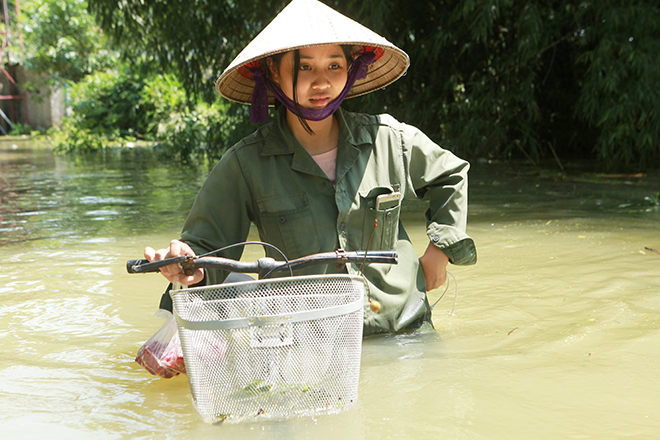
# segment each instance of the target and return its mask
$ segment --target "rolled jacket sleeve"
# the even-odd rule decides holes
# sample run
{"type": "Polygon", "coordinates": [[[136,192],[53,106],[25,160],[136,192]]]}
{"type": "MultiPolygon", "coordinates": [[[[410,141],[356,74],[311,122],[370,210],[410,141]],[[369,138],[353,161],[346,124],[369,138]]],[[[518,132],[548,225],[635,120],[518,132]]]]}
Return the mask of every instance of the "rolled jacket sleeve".
{"type": "Polygon", "coordinates": [[[414,127],[402,124],[402,133],[405,158],[408,162],[410,181],[408,187],[413,191],[416,198],[428,200],[429,207],[426,213],[427,233],[430,241],[447,255],[451,263],[459,265],[470,265],[476,263],[476,248],[473,240],[466,232],[468,206],[468,177],[469,163],[459,158],[449,151],[440,147],[419,130],[414,127]]]}

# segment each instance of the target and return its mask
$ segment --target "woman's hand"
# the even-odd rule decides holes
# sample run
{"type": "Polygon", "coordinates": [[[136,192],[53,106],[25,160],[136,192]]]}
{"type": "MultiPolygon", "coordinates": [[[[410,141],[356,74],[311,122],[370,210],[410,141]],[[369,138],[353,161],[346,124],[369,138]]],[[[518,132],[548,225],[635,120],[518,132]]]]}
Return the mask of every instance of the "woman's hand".
{"type": "MultiPolygon", "coordinates": [[[[178,240],[172,240],[168,248],[155,251],[152,247],[146,247],[144,251],[145,258],[150,261],[158,261],[169,258],[181,256],[195,256],[194,252],[189,245],[178,240]]],[[[195,270],[192,276],[185,275],[178,264],[173,264],[160,268],[161,274],[172,283],[179,283],[183,285],[188,286],[198,283],[204,279],[204,270],[200,268],[195,270]]]]}
{"type": "Polygon", "coordinates": [[[429,244],[423,256],[419,260],[425,275],[426,285],[427,292],[433,290],[445,284],[447,277],[447,272],[446,270],[449,260],[446,254],[432,243],[429,244]]]}

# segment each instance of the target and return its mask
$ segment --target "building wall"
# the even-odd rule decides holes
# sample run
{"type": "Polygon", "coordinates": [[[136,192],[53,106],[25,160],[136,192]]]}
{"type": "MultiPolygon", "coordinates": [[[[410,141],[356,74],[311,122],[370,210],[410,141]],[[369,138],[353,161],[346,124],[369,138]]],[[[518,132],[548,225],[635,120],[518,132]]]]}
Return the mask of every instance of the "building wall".
{"type": "MultiPolygon", "coordinates": [[[[0,108],[4,113],[5,117],[15,123],[30,125],[33,129],[44,130],[54,125],[60,126],[65,113],[65,92],[63,88],[53,89],[47,78],[26,72],[21,65],[4,65],[5,72],[0,72],[0,95],[6,96],[13,95],[25,95],[25,97],[18,97],[14,99],[0,99],[0,108]],[[11,76],[18,86],[12,84],[7,74],[11,76]],[[25,93],[25,84],[30,83],[30,89],[25,93]]],[[[0,113],[0,125],[6,132],[10,132],[10,126],[0,113]]]]}

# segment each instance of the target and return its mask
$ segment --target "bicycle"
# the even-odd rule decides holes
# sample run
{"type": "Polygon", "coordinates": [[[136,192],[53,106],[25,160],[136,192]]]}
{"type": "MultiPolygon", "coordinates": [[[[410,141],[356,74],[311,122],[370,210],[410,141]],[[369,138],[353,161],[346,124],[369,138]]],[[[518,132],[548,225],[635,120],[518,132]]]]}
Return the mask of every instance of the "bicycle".
{"type": "Polygon", "coordinates": [[[278,261],[267,256],[254,262],[244,262],[209,255],[176,257],[158,261],[133,260],[127,261],[127,272],[132,273],[157,272],[162,266],[178,263],[184,272],[200,268],[259,274],[259,279],[207,286],[175,289],[171,291],[186,369],[195,407],[208,423],[237,422],[259,418],[286,418],[292,416],[315,415],[321,412],[338,412],[353,406],[357,400],[361,351],[365,289],[368,285],[362,276],[343,273],[320,275],[294,275],[294,270],[321,264],[336,264],[339,270],[348,263],[361,265],[360,274],[366,263],[397,264],[398,257],[395,251],[338,251],[315,254],[291,260],[278,261]],[[288,271],[288,276],[270,277],[288,271]]]}

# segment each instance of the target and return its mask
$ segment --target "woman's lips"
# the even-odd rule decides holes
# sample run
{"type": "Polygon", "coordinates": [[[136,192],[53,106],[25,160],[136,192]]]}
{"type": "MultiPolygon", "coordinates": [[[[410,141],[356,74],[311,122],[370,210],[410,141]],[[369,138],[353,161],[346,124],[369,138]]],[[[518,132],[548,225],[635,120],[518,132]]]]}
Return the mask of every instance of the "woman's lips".
{"type": "Polygon", "coordinates": [[[321,107],[326,105],[331,101],[331,97],[328,95],[320,95],[312,97],[309,101],[312,105],[321,107]]]}

